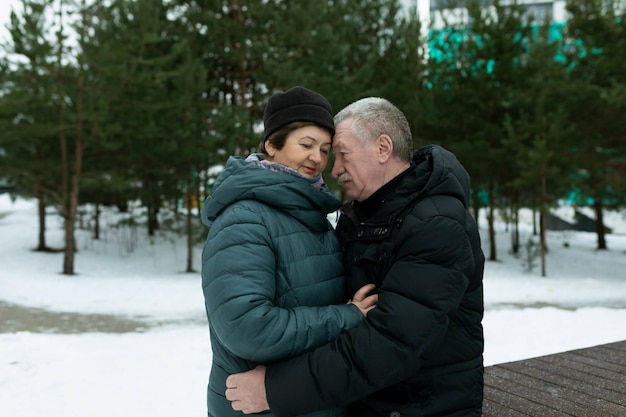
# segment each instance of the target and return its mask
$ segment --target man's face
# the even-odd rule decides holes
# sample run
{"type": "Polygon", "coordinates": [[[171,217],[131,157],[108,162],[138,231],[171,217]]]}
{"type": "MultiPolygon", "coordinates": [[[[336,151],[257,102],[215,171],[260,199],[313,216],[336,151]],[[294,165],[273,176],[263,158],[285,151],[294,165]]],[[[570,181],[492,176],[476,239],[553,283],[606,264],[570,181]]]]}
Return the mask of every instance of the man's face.
{"type": "Polygon", "coordinates": [[[378,158],[375,144],[364,144],[354,136],[351,129],[352,125],[352,119],[347,119],[336,126],[336,133],[333,140],[333,151],[335,155],[335,161],[331,173],[344,188],[349,198],[360,202],[365,200],[384,184],[384,177],[378,158]]]}

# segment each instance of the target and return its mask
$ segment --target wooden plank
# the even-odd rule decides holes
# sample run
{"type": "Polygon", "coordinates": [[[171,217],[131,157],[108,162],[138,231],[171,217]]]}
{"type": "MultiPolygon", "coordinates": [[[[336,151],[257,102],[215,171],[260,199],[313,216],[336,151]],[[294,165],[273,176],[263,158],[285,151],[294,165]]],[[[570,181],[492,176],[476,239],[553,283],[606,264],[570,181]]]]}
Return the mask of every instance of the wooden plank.
{"type": "Polygon", "coordinates": [[[626,384],[623,379],[620,381],[616,381],[600,376],[593,375],[580,369],[568,368],[561,367],[552,360],[547,360],[539,358],[541,359],[527,361],[527,366],[546,371],[564,378],[579,380],[595,385],[603,390],[603,392],[612,391],[620,396],[622,401],[618,403],[620,404],[626,405],[626,384]]]}
{"type": "Polygon", "coordinates": [[[612,381],[619,385],[621,383],[625,380],[624,375],[612,370],[602,368],[588,364],[583,361],[576,360],[567,355],[563,354],[564,355],[558,355],[551,357],[541,357],[536,359],[537,362],[542,362],[548,364],[553,364],[560,367],[566,372],[569,370],[579,371],[590,375],[612,381]]]}
{"type": "Polygon", "coordinates": [[[575,351],[570,351],[561,353],[560,356],[582,363],[589,365],[596,368],[616,372],[622,375],[626,375],[626,366],[622,366],[618,364],[612,363],[605,360],[595,358],[579,354],[575,351]]]}
{"type": "Polygon", "coordinates": [[[619,348],[613,347],[607,347],[602,345],[591,348],[572,351],[580,355],[602,360],[622,366],[626,366],[626,355],[619,348]]]}
{"type": "Polygon", "coordinates": [[[608,348],[615,349],[623,352],[626,353],[626,341],[618,341],[620,342],[616,342],[603,345],[604,346],[608,348]]]}
{"type": "MultiPolygon", "coordinates": [[[[524,398],[490,386],[485,386],[485,397],[494,402],[500,405],[514,410],[518,413],[525,414],[529,416],[556,417],[561,417],[564,415],[558,411],[543,404],[524,398]]],[[[483,417],[485,415],[483,409],[483,417]]]]}
{"type": "Polygon", "coordinates": [[[619,393],[610,389],[606,389],[606,387],[591,383],[583,378],[575,378],[571,375],[563,375],[554,373],[554,369],[546,369],[529,366],[532,364],[531,360],[519,363],[510,363],[498,365],[505,368],[528,375],[534,378],[555,384],[561,386],[566,386],[571,390],[589,395],[596,398],[600,398],[609,402],[613,402],[620,405],[626,405],[626,400],[623,393],[619,393]]]}
{"type": "MultiPolygon", "coordinates": [[[[582,407],[586,407],[586,412],[585,417],[597,416],[601,417],[606,416],[610,416],[621,417],[626,415],[626,408],[617,404],[583,393],[573,391],[569,387],[544,381],[497,366],[486,368],[485,375],[485,384],[491,384],[491,378],[498,378],[498,380],[504,380],[513,381],[526,387],[538,390],[545,393],[549,394],[551,398],[546,399],[547,403],[554,401],[558,402],[560,399],[577,404],[582,407]]],[[[511,388],[512,395],[520,395],[518,391],[515,391],[511,388]]]]}
{"type": "MultiPolygon", "coordinates": [[[[606,417],[606,415],[596,410],[592,412],[586,407],[558,396],[551,395],[548,391],[544,391],[509,380],[505,380],[493,377],[488,383],[500,390],[506,391],[507,395],[503,395],[504,404],[509,404],[513,396],[525,399],[534,403],[538,403],[545,407],[550,409],[549,413],[552,415],[562,415],[566,413],[571,416],[576,417],[606,417]]],[[[547,415],[548,413],[543,409],[539,415],[547,415]]],[[[526,411],[525,407],[524,409],[517,411],[526,411]]]]}
{"type": "Polygon", "coordinates": [[[626,341],[613,343],[525,360],[495,365],[485,368],[485,392],[482,417],[544,417],[559,416],[582,417],[626,417],[626,341]]]}
{"type": "Polygon", "coordinates": [[[487,398],[483,403],[482,417],[532,417],[527,414],[517,411],[510,408],[497,403],[487,398]]]}

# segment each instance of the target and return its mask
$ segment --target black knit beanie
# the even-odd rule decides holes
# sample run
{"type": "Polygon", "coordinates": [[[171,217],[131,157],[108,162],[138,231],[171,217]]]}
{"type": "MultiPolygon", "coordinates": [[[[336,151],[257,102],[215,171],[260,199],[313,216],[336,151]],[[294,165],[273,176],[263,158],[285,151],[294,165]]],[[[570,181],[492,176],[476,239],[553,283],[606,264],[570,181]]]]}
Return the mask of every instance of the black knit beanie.
{"type": "Polygon", "coordinates": [[[264,111],[264,131],[263,142],[274,132],[289,123],[299,121],[312,122],[319,126],[328,129],[333,136],[335,132],[332,109],[327,99],[321,95],[315,92],[300,86],[296,86],[284,92],[280,92],[272,95],[269,99],[268,103],[264,111]]]}

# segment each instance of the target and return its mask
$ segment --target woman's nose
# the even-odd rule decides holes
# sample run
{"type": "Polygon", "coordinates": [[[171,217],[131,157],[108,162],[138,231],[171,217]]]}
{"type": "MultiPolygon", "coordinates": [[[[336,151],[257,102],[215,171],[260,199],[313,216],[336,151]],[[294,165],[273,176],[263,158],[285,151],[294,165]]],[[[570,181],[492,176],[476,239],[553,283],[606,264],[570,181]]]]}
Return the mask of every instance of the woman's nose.
{"type": "Polygon", "coordinates": [[[311,152],[310,156],[309,156],[311,160],[318,163],[322,160],[322,156],[321,152],[315,151],[313,152],[311,152]]]}

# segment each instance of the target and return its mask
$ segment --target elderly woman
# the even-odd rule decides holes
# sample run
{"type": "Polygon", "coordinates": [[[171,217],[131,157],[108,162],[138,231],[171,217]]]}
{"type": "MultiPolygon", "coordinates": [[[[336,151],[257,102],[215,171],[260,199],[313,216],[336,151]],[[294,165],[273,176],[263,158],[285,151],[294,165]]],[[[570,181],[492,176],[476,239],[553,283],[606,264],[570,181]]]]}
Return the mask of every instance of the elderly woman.
{"type": "MultiPolygon", "coordinates": [[[[366,296],[373,286],[364,287],[350,302],[346,303],[341,251],[335,233],[326,216],[340,207],[340,201],[329,193],[322,176],[331,149],[334,126],[331,105],[322,95],[302,87],[295,87],[271,96],[264,112],[264,135],[259,154],[252,154],[248,158],[230,157],[226,164],[202,210],[203,221],[210,229],[203,253],[202,282],[210,333],[213,360],[207,394],[208,415],[217,417],[240,416],[225,397],[227,375],[252,369],[259,364],[265,364],[307,352],[335,338],[342,330],[355,326],[376,303],[376,295],[366,296]]],[[[336,409],[314,414],[318,416],[340,416],[343,410],[336,409]]]]}

